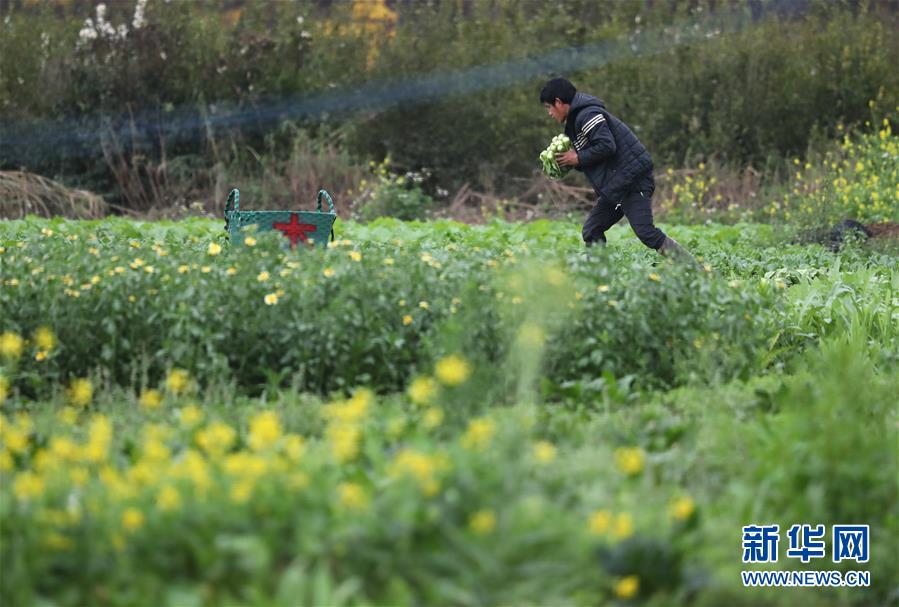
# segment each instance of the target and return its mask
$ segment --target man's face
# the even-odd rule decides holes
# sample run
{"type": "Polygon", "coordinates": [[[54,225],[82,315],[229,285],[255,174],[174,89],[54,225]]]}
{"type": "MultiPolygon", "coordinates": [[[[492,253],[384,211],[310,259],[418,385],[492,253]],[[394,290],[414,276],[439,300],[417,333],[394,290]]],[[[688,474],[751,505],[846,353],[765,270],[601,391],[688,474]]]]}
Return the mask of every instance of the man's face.
{"type": "Polygon", "coordinates": [[[550,116],[557,122],[561,124],[566,120],[569,107],[569,104],[563,103],[560,99],[556,98],[553,104],[551,104],[544,102],[543,104],[550,116]]]}

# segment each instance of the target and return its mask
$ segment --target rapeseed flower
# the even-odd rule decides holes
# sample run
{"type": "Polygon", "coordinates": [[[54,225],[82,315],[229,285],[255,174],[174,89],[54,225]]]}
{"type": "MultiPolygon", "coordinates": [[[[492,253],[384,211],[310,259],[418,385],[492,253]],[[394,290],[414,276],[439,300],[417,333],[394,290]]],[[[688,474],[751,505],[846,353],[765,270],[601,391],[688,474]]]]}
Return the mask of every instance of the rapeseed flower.
{"type": "Polygon", "coordinates": [[[196,435],[197,444],[209,455],[215,457],[220,456],[229,450],[233,444],[236,438],[236,431],[224,422],[217,421],[210,424],[205,428],[198,431],[196,435]]]}
{"type": "Polygon", "coordinates": [[[190,375],[185,369],[174,368],[169,373],[165,381],[166,389],[173,394],[177,395],[187,391],[190,386],[190,375]]]}
{"type": "Polygon", "coordinates": [[[422,422],[426,430],[431,430],[439,426],[443,422],[444,416],[443,410],[438,407],[430,407],[425,413],[422,419],[422,422]]]}
{"type": "Polygon", "coordinates": [[[674,519],[682,521],[689,519],[695,510],[695,503],[689,496],[682,496],[673,502],[670,507],[670,514],[674,519]]]}
{"type": "Polygon", "coordinates": [[[436,395],[439,388],[438,384],[433,378],[427,377],[418,377],[409,386],[407,393],[412,401],[419,405],[425,405],[431,402],[436,395]]]}
{"type": "Polygon", "coordinates": [[[180,410],[180,422],[183,427],[191,427],[203,420],[203,413],[201,409],[192,403],[190,405],[186,406],[180,410]]]}
{"type": "Polygon", "coordinates": [[[425,495],[430,496],[436,494],[439,489],[439,483],[435,477],[438,471],[439,465],[436,459],[428,455],[412,449],[402,449],[395,457],[390,467],[390,475],[395,476],[409,476],[416,480],[425,495]]]}
{"type": "Polygon", "coordinates": [[[0,355],[7,359],[14,360],[18,359],[22,353],[24,342],[21,336],[13,332],[7,331],[0,335],[0,355]]]}
{"type": "Polygon", "coordinates": [[[363,487],[357,483],[345,482],[337,486],[338,498],[338,502],[341,508],[352,511],[361,511],[367,509],[369,502],[369,498],[363,487]]]}
{"type": "Polygon", "coordinates": [[[626,474],[631,476],[639,474],[643,470],[644,462],[643,450],[638,447],[632,448],[618,448],[615,452],[615,457],[616,463],[619,469],[626,474]]]}
{"type": "Polygon", "coordinates": [[[468,527],[477,535],[488,535],[494,531],[497,523],[497,518],[495,513],[489,509],[483,509],[473,514],[469,519],[468,527]]]}
{"type": "Polygon", "coordinates": [[[468,378],[471,372],[471,368],[469,364],[463,357],[454,354],[438,361],[435,367],[435,374],[440,382],[448,386],[457,386],[465,382],[468,378]]]}
{"type": "Polygon", "coordinates": [[[494,422],[488,418],[478,418],[470,421],[467,429],[461,440],[463,446],[467,449],[477,449],[482,448],[488,445],[494,435],[496,430],[494,422]]]}
{"type": "Polygon", "coordinates": [[[615,585],[614,588],[615,595],[619,598],[627,600],[634,597],[639,592],[639,577],[632,575],[620,579],[615,585]]]}
{"type": "Polygon", "coordinates": [[[57,340],[55,335],[51,329],[42,326],[37,329],[34,334],[34,343],[41,351],[50,352],[57,346],[57,340]]]}
{"type": "Polygon", "coordinates": [[[26,501],[33,498],[37,498],[44,494],[45,486],[45,481],[39,476],[30,471],[26,471],[17,475],[13,484],[13,491],[16,497],[21,500],[26,501]]]}
{"type": "Polygon", "coordinates": [[[125,509],[121,517],[121,524],[124,530],[130,532],[138,530],[144,525],[145,517],[141,511],[133,507],[130,507],[125,509]]]}
{"type": "Polygon", "coordinates": [[[608,530],[612,520],[612,516],[610,512],[606,510],[598,510],[591,514],[588,519],[588,526],[591,532],[595,535],[604,535],[608,530]]]}
{"type": "Polygon", "coordinates": [[[93,394],[93,385],[89,378],[77,378],[71,381],[68,393],[70,402],[76,406],[85,407],[91,402],[93,394]]]}
{"type": "Polygon", "coordinates": [[[157,493],[156,504],[159,509],[163,511],[169,511],[177,509],[181,504],[181,497],[177,489],[170,485],[166,485],[157,493]]]}
{"type": "Polygon", "coordinates": [[[153,410],[158,408],[162,402],[162,394],[157,390],[153,389],[149,389],[142,392],[139,399],[139,403],[142,408],[146,410],[153,410]]]}
{"type": "Polygon", "coordinates": [[[258,451],[271,447],[279,440],[282,434],[282,426],[277,414],[271,411],[266,411],[256,415],[250,420],[249,429],[248,444],[253,450],[258,451]]]}
{"type": "Polygon", "coordinates": [[[614,517],[614,521],[612,527],[612,533],[615,538],[621,540],[630,537],[633,533],[633,521],[632,516],[628,513],[621,513],[614,517]]]}
{"type": "Polygon", "coordinates": [[[552,462],[556,456],[556,449],[552,444],[547,441],[538,441],[534,446],[533,450],[535,459],[540,463],[545,464],[552,462]]]}

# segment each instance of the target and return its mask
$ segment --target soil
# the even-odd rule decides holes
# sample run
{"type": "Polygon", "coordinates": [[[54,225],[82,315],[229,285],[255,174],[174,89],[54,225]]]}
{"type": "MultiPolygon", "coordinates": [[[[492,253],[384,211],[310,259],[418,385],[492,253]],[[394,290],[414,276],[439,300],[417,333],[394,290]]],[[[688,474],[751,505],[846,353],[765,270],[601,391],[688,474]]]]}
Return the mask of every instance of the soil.
{"type": "Polygon", "coordinates": [[[871,233],[872,238],[899,238],[899,223],[887,222],[882,223],[870,224],[865,226],[867,230],[871,233]]]}

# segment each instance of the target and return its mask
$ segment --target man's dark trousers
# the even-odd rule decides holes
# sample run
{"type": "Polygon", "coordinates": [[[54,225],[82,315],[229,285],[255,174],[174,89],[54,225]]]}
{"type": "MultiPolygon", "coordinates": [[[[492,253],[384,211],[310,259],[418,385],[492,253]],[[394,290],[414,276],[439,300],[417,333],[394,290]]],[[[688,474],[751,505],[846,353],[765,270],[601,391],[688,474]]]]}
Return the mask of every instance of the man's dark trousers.
{"type": "Polygon", "coordinates": [[[634,232],[644,245],[657,250],[665,240],[666,235],[658,228],[654,226],[651,205],[651,198],[654,191],[654,181],[651,174],[646,178],[639,180],[638,185],[624,196],[620,201],[614,203],[603,199],[598,200],[590,212],[584,224],[582,232],[583,238],[587,246],[591,246],[597,242],[606,244],[605,232],[618,222],[622,216],[626,216],[634,232]]]}

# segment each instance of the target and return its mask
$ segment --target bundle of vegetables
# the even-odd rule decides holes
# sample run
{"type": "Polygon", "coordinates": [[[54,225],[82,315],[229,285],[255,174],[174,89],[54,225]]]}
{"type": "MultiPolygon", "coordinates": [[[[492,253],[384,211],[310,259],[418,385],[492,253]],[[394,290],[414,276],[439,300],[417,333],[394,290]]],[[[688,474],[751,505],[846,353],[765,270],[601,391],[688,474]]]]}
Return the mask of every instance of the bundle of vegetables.
{"type": "Polygon", "coordinates": [[[554,137],[548,147],[540,154],[539,158],[543,166],[544,173],[552,179],[559,179],[565,176],[569,171],[571,167],[561,167],[556,160],[556,154],[563,153],[571,149],[571,142],[568,136],[564,134],[559,134],[554,137]]]}

